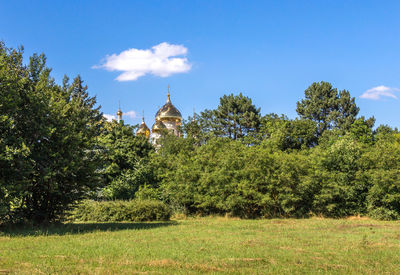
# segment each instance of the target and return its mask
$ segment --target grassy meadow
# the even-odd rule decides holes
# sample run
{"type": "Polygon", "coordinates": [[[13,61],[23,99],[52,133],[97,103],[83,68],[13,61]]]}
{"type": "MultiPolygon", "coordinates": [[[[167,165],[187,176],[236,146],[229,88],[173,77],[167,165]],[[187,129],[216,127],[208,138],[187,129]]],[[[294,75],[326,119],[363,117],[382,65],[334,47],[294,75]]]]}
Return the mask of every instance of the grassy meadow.
{"type": "Polygon", "coordinates": [[[313,274],[318,273],[341,274],[392,274],[400,272],[400,222],[387,222],[356,218],[350,219],[292,219],[246,220],[216,217],[175,220],[167,222],[131,223],[93,223],[60,225],[47,228],[3,229],[0,233],[0,274],[189,274],[210,273],[263,274],[267,273],[282,274],[313,274]]]}

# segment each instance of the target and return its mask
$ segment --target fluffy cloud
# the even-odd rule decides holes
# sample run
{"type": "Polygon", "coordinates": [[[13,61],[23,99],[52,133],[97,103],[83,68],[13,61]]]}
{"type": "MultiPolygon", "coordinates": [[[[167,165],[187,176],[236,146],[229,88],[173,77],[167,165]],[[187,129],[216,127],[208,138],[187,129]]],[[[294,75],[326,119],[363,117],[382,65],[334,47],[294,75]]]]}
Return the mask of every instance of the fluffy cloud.
{"type": "Polygon", "coordinates": [[[135,111],[131,110],[132,111],[123,112],[123,116],[129,117],[129,118],[133,119],[137,118],[137,113],[135,111]]]}
{"type": "Polygon", "coordinates": [[[103,114],[103,115],[106,119],[107,121],[111,122],[112,120],[116,120],[116,116],[115,115],[107,114],[103,114]]]}
{"type": "Polygon", "coordinates": [[[122,73],[115,79],[119,81],[133,81],[147,74],[163,77],[167,77],[173,74],[188,72],[191,68],[191,65],[186,57],[187,52],[187,48],[182,45],[175,45],[164,42],[149,49],[134,49],[136,48],[129,49],[118,54],[107,55],[104,60],[104,63],[99,66],[95,66],[92,68],[102,68],[111,71],[121,71],[122,73]]]}
{"type": "MultiPolygon", "coordinates": [[[[137,113],[135,111],[131,110],[130,111],[124,112],[123,113],[123,119],[125,116],[125,118],[127,117],[133,120],[133,119],[137,118],[137,113]]],[[[115,120],[117,119],[116,115],[107,114],[103,114],[103,115],[106,119],[107,121],[112,122],[110,121],[115,120]]]]}
{"type": "Polygon", "coordinates": [[[400,89],[396,88],[389,87],[381,85],[370,89],[364,92],[360,97],[361,98],[369,99],[374,100],[378,100],[382,98],[383,97],[388,97],[396,99],[398,99],[397,95],[394,93],[399,92],[400,92],[400,89]]]}

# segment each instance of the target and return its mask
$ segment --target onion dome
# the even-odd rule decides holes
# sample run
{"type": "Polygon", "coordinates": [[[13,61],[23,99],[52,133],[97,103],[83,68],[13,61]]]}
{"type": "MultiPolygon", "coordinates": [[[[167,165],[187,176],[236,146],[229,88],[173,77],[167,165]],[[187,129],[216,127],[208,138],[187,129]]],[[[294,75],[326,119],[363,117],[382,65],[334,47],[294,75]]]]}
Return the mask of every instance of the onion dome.
{"type": "Polygon", "coordinates": [[[117,116],[122,116],[123,113],[122,112],[120,108],[119,108],[117,112],[117,116]]]}
{"type": "Polygon", "coordinates": [[[144,116],[142,119],[142,122],[138,129],[136,133],[136,135],[141,136],[145,136],[147,138],[151,137],[150,136],[150,130],[146,124],[144,120],[144,116]]]}
{"type": "Polygon", "coordinates": [[[182,117],[182,116],[179,110],[171,103],[170,96],[169,92],[168,91],[168,96],[166,104],[165,104],[160,108],[156,114],[156,120],[172,119],[175,120],[181,121],[182,117]]]}
{"type": "Polygon", "coordinates": [[[122,116],[123,114],[120,108],[119,108],[117,112],[117,121],[119,124],[122,120],[122,116]]]}
{"type": "Polygon", "coordinates": [[[117,121],[119,124],[122,120],[122,118],[123,112],[121,111],[120,104],[119,102],[119,107],[117,113],[117,121]]]}
{"type": "Polygon", "coordinates": [[[156,119],[156,121],[153,125],[152,128],[152,132],[157,132],[162,130],[167,129],[165,125],[160,120],[156,119]]]}

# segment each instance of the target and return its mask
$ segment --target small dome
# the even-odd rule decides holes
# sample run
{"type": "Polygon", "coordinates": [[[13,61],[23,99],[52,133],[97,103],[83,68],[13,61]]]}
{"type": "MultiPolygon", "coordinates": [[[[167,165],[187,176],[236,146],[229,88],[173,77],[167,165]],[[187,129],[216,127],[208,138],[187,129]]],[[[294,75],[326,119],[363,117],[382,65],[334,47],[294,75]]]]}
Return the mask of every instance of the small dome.
{"type": "Polygon", "coordinates": [[[165,129],[166,129],[166,127],[161,121],[156,119],[156,121],[153,125],[152,127],[152,131],[155,132],[165,129]]]}
{"type": "Polygon", "coordinates": [[[120,108],[119,106],[117,113],[117,116],[122,116],[123,114],[123,113],[120,108]]]}
{"type": "Polygon", "coordinates": [[[136,135],[140,135],[148,137],[150,136],[150,130],[144,121],[144,117],[142,120],[142,122],[138,129],[136,133],[136,135]]]}
{"type": "Polygon", "coordinates": [[[171,102],[170,98],[170,94],[168,92],[168,96],[166,104],[165,104],[160,108],[156,114],[156,120],[168,118],[176,119],[181,120],[182,118],[182,116],[180,112],[171,102]]]}

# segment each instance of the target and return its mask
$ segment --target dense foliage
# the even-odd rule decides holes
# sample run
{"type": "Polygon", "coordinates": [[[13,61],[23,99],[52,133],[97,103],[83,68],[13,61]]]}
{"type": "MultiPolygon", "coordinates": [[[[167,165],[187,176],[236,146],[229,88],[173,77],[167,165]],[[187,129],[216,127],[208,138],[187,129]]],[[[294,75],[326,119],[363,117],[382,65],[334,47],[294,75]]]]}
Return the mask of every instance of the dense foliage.
{"type": "Polygon", "coordinates": [[[205,110],[200,116],[203,131],[209,132],[216,136],[230,138],[234,140],[238,140],[253,136],[258,131],[260,124],[260,108],[256,108],[251,99],[245,96],[240,93],[237,97],[232,94],[221,97],[219,106],[214,110],[205,110]]]}
{"type": "Polygon", "coordinates": [[[220,138],[209,139],[205,145],[197,146],[189,139],[165,139],[164,144],[159,153],[153,156],[153,164],[159,177],[160,185],[157,191],[160,197],[176,209],[191,214],[230,214],[243,217],[305,217],[311,215],[320,215],[328,217],[341,217],[360,214],[385,219],[399,218],[400,209],[399,150],[398,134],[389,134],[386,139],[381,139],[372,145],[361,141],[350,133],[343,136],[332,136],[321,144],[312,148],[298,150],[278,149],[274,143],[264,142],[257,146],[248,146],[238,141],[220,138]]]}
{"type": "Polygon", "coordinates": [[[337,91],[337,89],[332,87],[330,83],[322,81],[318,83],[314,83],[305,90],[305,99],[304,99],[297,103],[297,112],[301,118],[313,120],[317,122],[317,135],[321,136],[324,131],[331,129],[339,129],[346,131],[354,121],[360,109],[355,105],[355,99],[351,97],[349,92],[347,90],[337,91]]]}
{"type": "Polygon", "coordinates": [[[71,213],[70,218],[74,221],[110,222],[123,221],[132,221],[136,222],[143,221],[165,221],[170,219],[172,213],[169,207],[162,202],[154,200],[133,200],[101,201],[85,200],[78,204],[71,213]]]}
{"type": "Polygon", "coordinates": [[[0,221],[30,221],[41,223],[56,221],[69,209],[84,198],[91,198],[98,202],[85,202],[78,207],[76,214],[84,220],[139,220],[157,213],[150,209],[168,205],[175,211],[191,214],[228,214],[247,218],[266,217],[306,217],[312,215],[339,217],[362,214],[381,219],[400,219],[400,133],[385,124],[374,129],[374,118],[357,117],[359,109],[347,90],[339,91],[327,82],[314,83],[305,90],[305,98],[296,104],[300,118],[290,119],[284,115],[268,114],[262,115],[251,99],[241,94],[223,96],[215,110],[206,110],[183,122],[183,139],[165,133],[161,141],[161,146],[156,152],[146,138],[134,135],[136,126],[104,121],[94,99],[90,97],[79,75],[70,85],[66,77],[62,85],[57,85],[51,77],[43,55],[33,55],[28,65],[22,64],[22,50],[7,49],[0,43],[0,221]],[[138,199],[133,202],[112,201],[138,199]]]}
{"type": "Polygon", "coordinates": [[[155,182],[153,174],[148,164],[148,156],[154,149],[147,139],[141,136],[134,136],[135,127],[127,125],[122,122],[118,123],[115,121],[111,122],[105,122],[99,138],[99,144],[103,150],[102,155],[102,167],[101,172],[104,178],[104,186],[95,193],[93,198],[104,199],[129,199],[133,197],[138,190],[139,186],[150,185],[155,182]]]}
{"type": "Polygon", "coordinates": [[[56,84],[50,76],[50,69],[46,67],[44,55],[33,55],[30,59],[28,65],[23,65],[22,50],[7,49],[4,45],[0,43],[0,196],[0,220],[33,221],[37,223],[46,223],[56,220],[70,204],[79,199],[88,191],[93,189],[99,181],[97,172],[98,166],[96,152],[96,139],[99,134],[102,118],[99,108],[95,108],[96,100],[88,95],[87,89],[78,75],[70,85],[66,77],[62,86],[56,84]]]}
{"type": "MultiPolygon", "coordinates": [[[[186,138],[180,139],[171,136],[164,138],[160,151],[152,156],[152,164],[160,187],[148,192],[165,201],[177,211],[182,211],[188,214],[229,214],[242,217],[304,217],[312,215],[319,215],[329,217],[341,217],[360,214],[382,219],[398,219],[400,215],[400,181],[398,177],[400,165],[398,157],[399,136],[398,131],[387,126],[380,126],[373,132],[374,118],[356,117],[358,109],[348,91],[339,92],[327,82],[313,83],[306,91],[306,99],[297,103],[302,112],[326,114],[324,117],[308,116],[292,120],[283,115],[268,114],[259,119],[259,127],[238,139],[231,135],[232,131],[227,130],[225,134],[221,134],[229,119],[219,121],[209,116],[225,108],[227,98],[234,102],[246,102],[247,107],[250,100],[243,100],[243,95],[225,97],[216,110],[210,110],[202,113],[198,120],[190,120],[182,127],[186,132],[186,138]],[[214,127],[205,127],[207,119],[211,120],[208,124],[214,127]],[[328,101],[325,97],[332,97],[328,101]]],[[[233,122],[227,125],[238,125],[233,122]]],[[[242,121],[236,117],[234,121],[242,121]]]]}

